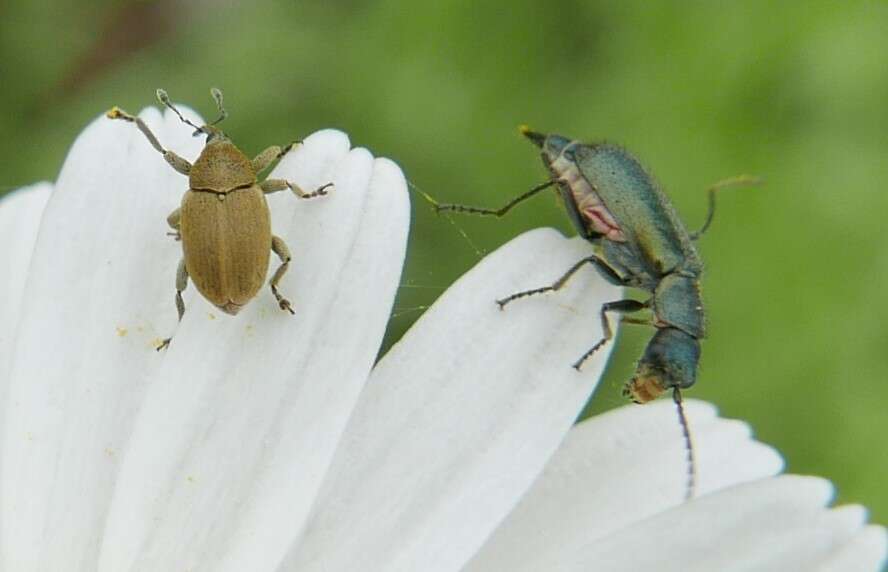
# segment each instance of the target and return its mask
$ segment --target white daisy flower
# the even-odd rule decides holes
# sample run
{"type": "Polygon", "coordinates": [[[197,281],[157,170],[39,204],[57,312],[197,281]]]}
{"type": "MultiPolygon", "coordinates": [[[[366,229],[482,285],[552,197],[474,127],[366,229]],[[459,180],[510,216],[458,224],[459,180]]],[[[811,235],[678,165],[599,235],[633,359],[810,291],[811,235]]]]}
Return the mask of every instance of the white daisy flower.
{"type": "MultiPolygon", "coordinates": [[[[780,455],[752,439],[747,425],[718,418],[712,405],[687,402],[698,458],[698,497],[684,504],[686,468],[682,436],[671,401],[625,407],[571,427],[603,370],[608,351],[592,357],[580,375],[569,366],[600,333],[598,307],[617,292],[587,271],[556,296],[538,296],[501,312],[492,301],[514,291],[544,284],[587,251],[586,244],[545,229],[524,234],[490,255],[451,287],[380,362],[373,367],[399,282],[410,220],[405,179],[396,164],[351,146],[343,132],[316,132],[281,161],[273,174],[310,189],[332,181],[336,187],[327,197],[301,202],[287,192],[269,196],[274,231],[288,243],[294,259],[280,289],[292,301],[296,316],[280,311],[267,287],[235,318],[218,311],[188,286],[184,321],[176,323],[174,276],[182,247],[167,236],[166,217],[178,204],[187,185],[131,124],[99,118],[75,142],[57,182],[20,190],[0,201],[0,570],[11,572],[249,571],[752,570],[878,570],[887,554],[885,529],[866,525],[862,507],[827,508],[832,492],[829,483],[813,477],[780,476],[780,455]],[[174,332],[169,350],[157,353],[154,345],[174,332]]],[[[141,115],[164,146],[193,161],[203,144],[174,115],[147,108],[141,115]]]]}

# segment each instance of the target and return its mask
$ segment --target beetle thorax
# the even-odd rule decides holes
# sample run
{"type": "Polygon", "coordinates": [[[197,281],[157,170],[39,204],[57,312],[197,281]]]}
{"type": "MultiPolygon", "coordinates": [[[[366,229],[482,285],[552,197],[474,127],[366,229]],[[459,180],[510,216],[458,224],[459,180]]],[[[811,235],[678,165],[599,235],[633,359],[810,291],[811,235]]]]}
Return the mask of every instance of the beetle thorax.
{"type": "Polygon", "coordinates": [[[256,174],[249,158],[227,139],[209,142],[205,147],[191,169],[189,181],[191,190],[224,193],[240,188],[248,187],[256,183],[256,174]]]}
{"type": "Polygon", "coordinates": [[[619,242],[627,241],[618,223],[590,184],[582,175],[577,167],[576,163],[561,155],[549,164],[549,168],[562,184],[566,186],[570,191],[578,210],[589,227],[597,233],[612,241],[619,242]]]}

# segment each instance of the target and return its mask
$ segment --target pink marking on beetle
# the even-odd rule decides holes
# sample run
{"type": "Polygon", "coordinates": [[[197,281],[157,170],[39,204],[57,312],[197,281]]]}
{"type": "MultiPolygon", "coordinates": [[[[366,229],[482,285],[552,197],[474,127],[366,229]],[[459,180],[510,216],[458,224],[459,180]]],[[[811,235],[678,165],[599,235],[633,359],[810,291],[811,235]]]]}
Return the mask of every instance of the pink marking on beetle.
{"type": "Polygon", "coordinates": [[[592,225],[593,229],[610,240],[617,242],[625,242],[626,239],[619,225],[604,205],[601,199],[592,186],[582,175],[576,165],[560,156],[552,165],[553,170],[559,174],[560,181],[567,185],[571,192],[578,208],[587,222],[592,225]]]}
{"type": "Polygon", "coordinates": [[[609,212],[602,204],[589,205],[582,209],[583,216],[590,222],[596,231],[602,234],[608,239],[617,242],[624,242],[626,239],[621,229],[609,212]]]}

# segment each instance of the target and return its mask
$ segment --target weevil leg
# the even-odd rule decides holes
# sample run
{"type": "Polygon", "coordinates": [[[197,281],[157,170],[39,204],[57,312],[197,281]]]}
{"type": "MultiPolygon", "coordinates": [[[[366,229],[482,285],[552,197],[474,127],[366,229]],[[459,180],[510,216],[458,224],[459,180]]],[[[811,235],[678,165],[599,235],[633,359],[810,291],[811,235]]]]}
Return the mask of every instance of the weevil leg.
{"type": "Polygon", "coordinates": [[[177,241],[181,241],[180,224],[180,217],[181,209],[177,207],[167,218],[168,225],[173,229],[173,232],[167,232],[168,236],[172,236],[177,241]]]}
{"type": "Polygon", "coordinates": [[[609,341],[613,338],[613,332],[610,326],[607,316],[607,312],[634,313],[646,309],[649,303],[630,299],[618,300],[620,301],[609,302],[602,305],[600,312],[603,334],[602,339],[580,357],[572,366],[579,371],[584,362],[609,341]]]}
{"type": "Polygon", "coordinates": [[[280,259],[282,263],[275,272],[270,282],[271,290],[281,309],[287,311],[291,314],[295,314],[289,301],[280,294],[277,287],[280,281],[288,269],[292,257],[288,248],[282,239],[277,236],[272,236],[272,250],[280,259]]]}
{"type": "MultiPolygon", "coordinates": [[[[557,181],[553,180],[549,180],[516,197],[498,209],[490,209],[470,206],[457,204],[441,204],[433,201],[434,209],[438,213],[445,211],[449,211],[488,216],[502,217],[516,205],[532,197],[538,193],[554,185],[557,181]]],[[[433,200],[429,196],[427,199],[433,200]]]]}
{"type": "Polygon", "coordinates": [[[576,263],[562,276],[552,285],[520,292],[511,295],[505,298],[496,301],[500,308],[503,309],[505,305],[517,299],[547,292],[560,290],[577,271],[585,264],[591,264],[598,270],[599,274],[612,284],[624,287],[627,283],[615,270],[602,259],[596,255],[592,255],[582,259],[576,263]]]}
{"type": "MultiPolygon", "coordinates": [[[[184,301],[182,297],[182,292],[187,288],[188,280],[188,274],[184,258],[182,258],[179,263],[176,275],[176,291],[175,302],[178,314],[178,321],[181,322],[185,312],[185,308],[184,301]]],[[[165,339],[156,349],[159,351],[168,347],[171,341],[172,337],[165,339]]]]}
{"type": "Polygon", "coordinates": [[[269,194],[289,189],[300,199],[307,199],[326,195],[328,193],[327,189],[333,186],[333,183],[328,183],[323,185],[314,191],[309,193],[305,192],[296,184],[283,179],[267,179],[259,184],[264,193],[269,194]]]}
{"type": "Polygon", "coordinates": [[[707,189],[708,201],[708,210],[706,218],[700,229],[689,234],[692,240],[697,240],[706,232],[713,221],[716,203],[716,192],[725,188],[744,186],[752,186],[761,184],[762,180],[758,177],[747,175],[742,175],[719,181],[707,189]]]}
{"type": "Polygon", "coordinates": [[[133,123],[137,126],[140,131],[144,134],[154,148],[163,155],[165,160],[178,172],[184,175],[189,175],[192,166],[189,162],[175,153],[163,148],[156,137],[141,119],[126,112],[117,107],[114,107],[105,114],[109,119],[118,119],[133,123]]]}
{"type": "Polygon", "coordinates": [[[274,145],[267,148],[254,158],[252,160],[252,165],[254,170],[257,174],[264,170],[274,162],[282,158],[294,147],[302,142],[297,140],[283,147],[274,145]]]}

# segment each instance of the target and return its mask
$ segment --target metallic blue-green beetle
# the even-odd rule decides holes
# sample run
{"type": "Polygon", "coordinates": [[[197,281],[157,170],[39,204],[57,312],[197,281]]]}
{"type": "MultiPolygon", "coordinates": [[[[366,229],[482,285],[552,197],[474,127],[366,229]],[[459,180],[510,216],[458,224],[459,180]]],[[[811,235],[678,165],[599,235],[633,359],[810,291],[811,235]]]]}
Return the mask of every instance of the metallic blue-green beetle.
{"type": "Polygon", "coordinates": [[[692,242],[708,228],[714,213],[714,192],[727,185],[755,183],[754,178],[744,176],[722,182],[709,189],[709,211],[703,227],[695,233],[689,233],[678,217],[669,200],[635,158],[623,148],[608,143],[586,144],[557,135],[544,135],[522,127],[522,133],[540,148],[543,161],[552,177],[497,210],[449,204],[437,204],[436,209],[502,217],[513,206],[554,185],[560,194],[572,223],[582,236],[600,248],[600,255],[594,254],[580,260],[552,285],[517,293],[497,301],[501,308],[517,298],[560,289],[583,265],[591,264],[612,284],[648,291],[650,298],[643,302],[631,299],[618,300],[604,304],[600,310],[604,337],[573,364],[578,370],[585,360],[612,338],[613,334],[606,317],[607,312],[632,313],[650,309],[654,315],[649,323],[658,329],[638,363],[634,377],[626,385],[624,393],[638,403],[650,401],[671,388],[680,402],[679,390],[694,385],[700,354],[700,341],[704,336],[704,312],[699,286],[703,265],[692,242]]]}

